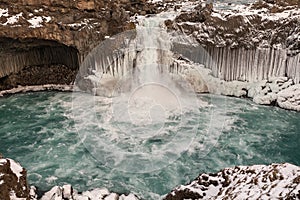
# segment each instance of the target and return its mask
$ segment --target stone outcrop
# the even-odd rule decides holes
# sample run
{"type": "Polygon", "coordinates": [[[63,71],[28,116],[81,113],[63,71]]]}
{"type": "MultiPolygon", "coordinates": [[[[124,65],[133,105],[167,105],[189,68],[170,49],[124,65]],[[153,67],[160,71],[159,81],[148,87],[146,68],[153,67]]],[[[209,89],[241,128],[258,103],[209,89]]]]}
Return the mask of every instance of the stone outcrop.
{"type": "Polygon", "coordinates": [[[39,1],[33,0],[27,1],[23,0],[5,1],[0,2],[0,90],[10,89],[19,85],[64,84],[72,84],[75,78],[79,65],[87,54],[107,36],[111,36],[123,31],[134,28],[133,24],[129,22],[129,17],[136,13],[145,12],[144,14],[149,14],[157,12],[153,4],[143,1],[132,1],[128,0],[116,1],[92,1],[88,0],[72,1],[65,0],[61,1],[50,0],[46,1],[39,1]]]}
{"type": "Polygon", "coordinates": [[[280,77],[285,76],[293,79],[295,83],[300,83],[300,48],[299,44],[300,38],[299,32],[300,14],[300,9],[295,0],[284,4],[280,1],[273,1],[273,3],[259,3],[249,6],[238,6],[230,5],[230,10],[222,10],[217,7],[215,8],[210,4],[200,4],[189,11],[183,13],[176,17],[174,21],[166,21],[166,24],[170,30],[177,30],[196,39],[199,45],[207,52],[207,56],[201,56],[202,52],[192,52],[194,48],[181,49],[186,52],[190,60],[203,64],[208,68],[212,70],[214,76],[227,81],[237,80],[244,81],[256,81],[265,80],[271,77],[280,77]]]}
{"type": "Polygon", "coordinates": [[[269,105],[278,106],[282,108],[291,110],[300,111],[300,91],[299,84],[295,84],[294,80],[287,77],[269,77],[264,80],[260,81],[254,81],[250,82],[233,80],[234,81],[226,81],[220,78],[215,77],[212,70],[205,67],[204,65],[191,62],[187,59],[181,58],[177,58],[174,62],[170,68],[170,72],[174,78],[182,77],[189,83],[196,93],[210,93],[224,95],[229,96],[251,98],[255,103],[263,105],[269,105]]]}
{"type": "Polygon", "coordinates": [[[30,199],[29,190],[27,183],[27,173],[25,169],[18,163],[11,159],[7,159],[3,158],[0,155],[0,199],[7,200],[13,200],[17,198],[23,199],[24,200],[28,200],[30,199]]]}
{"type": "Polygon", "coordinates": [[[87,191],[79,192],[70,185],[56,186],[47,192],[42,195],[42,197],[38,198],[38,192],[36,187],[32,186],[28,188],[27,177],[27,173],[25,169],[18,163],[11,159],[5,158],[4,159],[0,153],[0,200],[17,200],[15,199],[23,200],[38,200],[36,199],[45,200],[102,200],[138,200],[139,198],[135,195],[131,193],[129,194],[119,194],[112,192],[105,188],[97,188],[87,191]]]}
{"type": "MultiPolygon", "coordinates": [[[[238,199],[242,198],[265,199],[273,198],[280,199],[300,199],[300,167],[287,163],[283,164],[245,166],[238,166],[230,168],[225,168],[217,173],[205,174],[200,174],[195,180],[188,184],[179,186],[166,195],[163,199],[170,200],[195,199],[238,199]]],[[[38,197],[38,192],[35,186],[28,187],[26,177],[26,170],[18,163],[10,159],[4,159],[0,154],[0,199],[11,200],[17,199],[30,200],[83,200],[138,200],[139,198],[133,194],[119,194],[112,192],[105,188],[97,188],[87,191],[79,192],[70,185],[55,186],[47,192],[38,197]]]]}
{"type": "Polygon", "coordinates": [[[298,87],[292,85],[300,83],[300,31],[299,27],[300,19],[300,9],[298,1],[293,0],[287,1],[275,0],[273,1],[259,1],[250,5],[239,5],[222,3],[212,4],[199,3],[190,10],[183,12],[173,20],[167,20],[165,23],[171,33],[181,32],[193,40],[187,39],[186,41],[175,43],[173,50],[180,55],[194,64],[184,62],[176,60],[171,68],[171,72],[180,73],[187,78],[194,87],[196,92],[207,92],[239,97],[248,97],[253,99],[257,104],[272,105],[276,105],[286,109],[299,110],[298,87]],[[188,71],[194,71],[198,71],[192,75],[188,71]],[[195,68],[190,66],[195,64],[195,68]]]}
{"type": "Polygon", "coordinates": [[[196,199],[271,199],[300,199],[300,167],[286,163],[284,164],[274,164],[267,166],[263,165],[245,166],[238,166],[231,168],[225,168],[217,173],[209,174],[200,174],[195,180],[188,184],[179,186],[167,195],[164,199],[169,200],[196,199]]]}
{"type": "Polygon", "coordinates": [[[296,84],[284,90],[280,91],[277,95],[277,102],[280,107],[290,110],[295,110],[300,112],[300,84],[296,84]]]}
{"type": "MultiPolygon", "coordinates": [[[[135,196],[135,195],[131,193],[127,195],[123,194],[119,194],[112,192],[105,188],[96,188],[88,191],[80,192],[80,193],[76,190],[70,185],[63,185],[62,187],[58,186],[53,187],[50,191],[46,192],[40,199],[41,200],[53,200],[51,199],[60,200],[138,200],[139,198],[135,196]]],[[[37,200],[36,189],[32,186],[31,195],[32,193],[31,200],[37,200]]]]}

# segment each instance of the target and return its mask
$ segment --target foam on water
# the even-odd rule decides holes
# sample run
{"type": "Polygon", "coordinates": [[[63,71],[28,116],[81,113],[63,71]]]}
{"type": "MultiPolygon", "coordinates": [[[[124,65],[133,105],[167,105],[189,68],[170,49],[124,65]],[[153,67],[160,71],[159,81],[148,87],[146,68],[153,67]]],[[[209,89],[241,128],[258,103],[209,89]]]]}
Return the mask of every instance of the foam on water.
{"type": "MultiPolygon", "coordinates": [[[[72,94],[66,93],[32,93],[16,95],[0,99],[0,120],[1,124],[0,137],[0,152],[6,156],[19,161],[28,171],[29,184],[37,185],[42,190],[50,189],[53,185],[69,183],[81,191],[97,187],[106,187],[117,192],[125,192],[132,191],[147,199],[158,199],[177,185],[189,182],[201,172],[213,172],[222,168],[236,165],[267,164],[274,162],[290,162],[300,166],[300,155],[298,150],[300,127],[298,122],[300,113],[287,111],[276,108],[259,106],[244,100],[208,95],[201,95],[201,99],[209,103],[209,107],[199,109],[200,117],[190,117],[189,126],[197,124],[198,130],[188,150],[182,153],[178,159],[161,169],[145,173],[134,173],[126,172],[115,169],[111,158],[95,159],[86,148],[84,144],[74,128],[73,116],[71,110],[72,94]],[[220,132],[219,137],[215,137],[212,131],[208,134],[209,127],[215,127],[211,129],[220,132]],[[216,122],[224,119],[230,123],[222,125],[216,122]],[[212,116],[216,119],[214,123],[209,124],[212,116]],[[223,107],[226,101],[227,108],[223,107]]],[[[117,133],[118,128],[106,131],[108,144],[116,140],[123,151],[126,147],[136,149],[136,141],[125,135],[117,133]]],[[[164,134],[155,140],[151,140],[144,144],[143,148],[150,147],[156,145],[168,135],[164,134]]],[[[100,127],[96,124],[90,123],[88,130],[95,131],[113,127],[100,127]]],[[[98,104],[102,103],[104,107],[112,103],[111,99],[99,97],[98,104]]],[[[88,110],[78,112],[79,117],[87,117],[88,110]]],[[[115,146],[109,146],[105,143],[103,147],[99,144],[99,148],[115,148],[115,146]]],[[[140,163],[134,162],[130,164],[138,168],[140,163]]],[[[177,119],[170,119],[169,123],[175,123],[177,119]]],[[[173,130],[184,132],[184,127],[180,130],[173,130]]],[[[101,117],[101,111],[97,114],[101,117]]]]}

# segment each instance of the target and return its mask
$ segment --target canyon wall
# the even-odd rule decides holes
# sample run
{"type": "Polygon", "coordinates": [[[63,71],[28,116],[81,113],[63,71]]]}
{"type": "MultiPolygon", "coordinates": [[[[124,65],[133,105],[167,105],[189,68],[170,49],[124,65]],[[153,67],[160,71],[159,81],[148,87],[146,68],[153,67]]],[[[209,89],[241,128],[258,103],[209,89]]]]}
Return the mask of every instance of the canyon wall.
{"type": "Polygon", "coordinates": [[[67,46],[55,41],[36,39],[25,39],[21,40],[8,38],[1,38],[0,43],[1,46],[0,51],[0,90],[15,88],[19,85],[29,85],[36,84],[40,85],[53,83],[54,84],[69,84],[73,82],[79,65],[78,58],[78,51],[76,48],[67,46]]]}
{"type": "Polygon", "coordinates": [[[80,64],[89,52],[102,41],[105,37],[114,35],[125,30],[134,28],[134,24],[129,22],[129,18],[134,12],[145,10],[151,14],[153,8],[143,1],[133,4],[126,0],[122,0],[123,4],[119,1],[92,1],[88,0],[72,1],[56,1],[54,0],[42,1],[31,0],[27,1],[22,0],[6,1],[0,1],[0,90],[9,89],[20,86],[47,84],[73,84],[80,64]]]}
{"type": "MultiPolygon", "coordinates": [[[[226,81],[246,81],[250,82],[264,80],[275,76],[291,78],[295,84],[300,82],[300,29],[299,10],[297,2],[292,0],[286,3],[275,1],[271,3],[264,1],[251,5],[236,7],[230,5],[231,11],[219,9],[211,4],[195,1],[179,5],[180,1],[157,2],[125,0],[113,1],[84,0],[78,1],[58,1],[54,0],[40,1],[32,0],[28,1],[22,0],[6,1],[0,1],[0,90],[8,89],[22,85],[36,85],[49,83],[58,84],[70,84],[74,82],[79,66],[90,52],[105,39],[121,32],[135,28],[134,19],[136,15],[154,14],[168,9],[176,10],[177,18],[164,22],[170,32],[180,32],[188,37],[194,37],[195,43],[187,46],[174,44],[175,52],[179,53],[193,61],[201,63],[211,70],[214,76],[226,81]],[[201,48],[193,47],[197,43],[201,48]]],[[[102,66],[106,74],[118,72],[123,69],[115,69],[109,64],[113,59],[107,62],[104,57],[102,66]]],[[[113,63],[113,65],[120,65],[120,63],[113,63]]]]}
{"type": "Polygon", "coordinates": [[[284,49],[266,48],[245,49],[244,47],[239,48],[221,47],[212,47],[192,46],[176,43],[173,48],[175,52],[182,55],[192,61],[198,63],[202,64],[209,69],[211,69],[214,76],[227,81],[235,81],[233,80],[242,81],[255,82],[268,79],[274,77],[287,77],[292,79],[296,83],[300,83],[300,54],[292,55],[288,55],[288,50],[284,49]]]}
{"type": "Polygon", "coordinates": [[[175,31],[179,31],[187,38],[193,38],[194,41],[187,41],[182,44],[176,44],[174,49],[192,61],[203,64],[208,68],[212,70],[213,75],[223,80],[230,81],[236,80],[253,82],[257,81],[266,80],[273,77],[287,77],[293,79],[294,83],[299,83],[300,79],[300,10],[297,1],[289,1],[285,2],[279,1],[258,1],[252,5],[226,5],[226,3],[206,4],[200,4],[195,6],[190,10],[182,13],[173,20],[167,20],[165,23],[171,33],[175,31]]]}

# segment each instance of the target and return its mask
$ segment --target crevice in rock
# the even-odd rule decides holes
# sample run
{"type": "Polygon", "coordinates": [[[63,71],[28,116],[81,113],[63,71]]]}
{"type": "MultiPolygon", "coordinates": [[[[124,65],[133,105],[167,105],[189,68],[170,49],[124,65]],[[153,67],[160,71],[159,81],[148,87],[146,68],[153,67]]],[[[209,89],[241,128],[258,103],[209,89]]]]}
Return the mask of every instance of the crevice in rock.
{"type": "Polygon", "coordinates": [[[7,38],[0,38],[0,90],[10,89],[21,85],[23,86],[28,85],[55,84],[71,84],[75,79],[79,66],[79,54],[77,49],[73,47],[70,47],[55,41],[35,39],[33,38],[22,40],[7,38]]]}

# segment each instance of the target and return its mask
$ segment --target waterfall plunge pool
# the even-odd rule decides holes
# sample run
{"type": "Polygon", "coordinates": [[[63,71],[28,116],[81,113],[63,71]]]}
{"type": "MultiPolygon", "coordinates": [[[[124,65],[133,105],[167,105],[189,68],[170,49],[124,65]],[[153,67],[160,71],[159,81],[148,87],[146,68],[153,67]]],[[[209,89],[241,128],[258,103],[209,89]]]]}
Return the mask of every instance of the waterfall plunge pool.
{"type": "MultiPolygon", "coordinates": [[[[182,114],[181,118],[190,117],[178,131],[166,128],[176,123],[176,119],[172,118],[163,123],[170,125],[164,128],[171,134],[177,131],[183,134],[175,137],[190,137],[185,132],[190,127],[197,127],[197,131],[193,135],[191,144],[181,152],[178,157],[170,160],[167,164],[148,160],[155,170],[141,171],[139,163],[122,163],[128,168],[118,168],[114,160],[114,155],[106,154],[104,150],[99,151],[100,155],[95,157],[91,149],[92,145],[87,145],[76,127],[76,123],[72,115],[72,93],[52,92],[37,92],[35,93],[18,94],[0,99],[0,119],[1,123],[0,144],[0,152],[6,157],[14,159],[22,164],[28,171],[29,184],[38,186],[39,190],[46,191],[55,185],[72,184],[75,189],[82,191],[98,187],[106,187],[112,191],[122,193],[130,191],[145,199],[157,199],[168,192],[177,185],[186,183],[194,179],[201,172],[215,172],[223,168],[238,165],[269,164],[276,162],[289,162],[296,165],[300,165],[300,153],[299,149],[300,139],[300,113],[272,107],[259,106],[247,100],[206,94],[196,97],[206,102],[210,106],[197,108],[199,117],[191,116],[187,113],[182,114]]],[[[106,138],[111,146],[110,151],[114,152],[115,145],[122,147],[122,151],[143,151],[147,156],[154,143],[158,149],[160,144],[168,143],[168,134],[155,135],[151,138],[137,137],[130,138],[120,137],[123,141],[117,140],[116,135],[106,138]]],[[[95,131],[89,134],[104,134],[116,133],[115,129],[122,126],[101,127],[101,125],[85,124],[95,131]]],[[[102,106],[107,104],[107,98],[99,101],[102,106]]],[[[80,117],[86,116],[83,110],[80,117]]],[[[126,129],[132,131],[132,126],[126,129]]],[[[130,161],[134,162],[135,157],[130,161]]]]}

